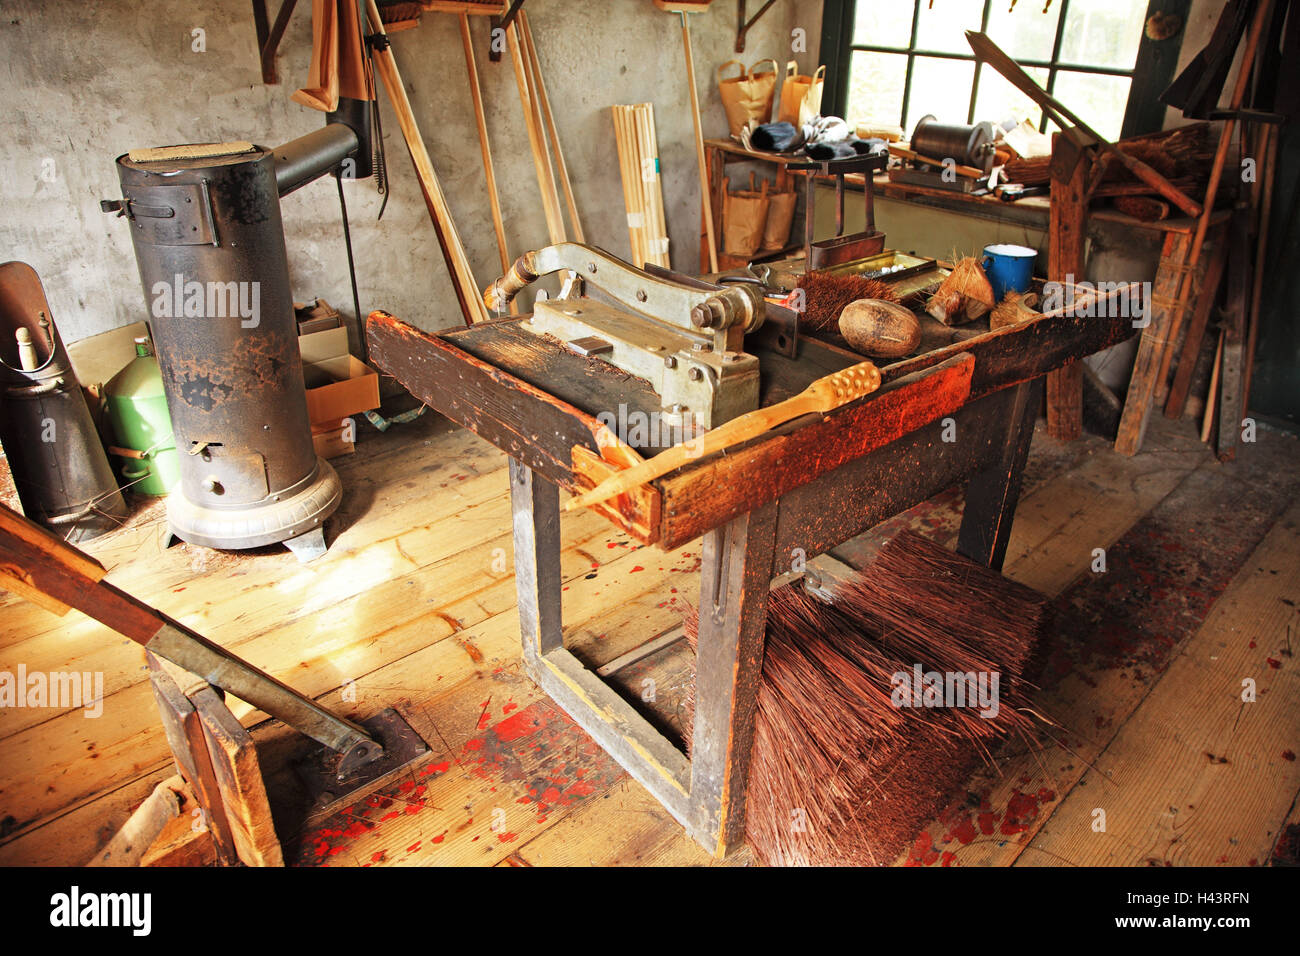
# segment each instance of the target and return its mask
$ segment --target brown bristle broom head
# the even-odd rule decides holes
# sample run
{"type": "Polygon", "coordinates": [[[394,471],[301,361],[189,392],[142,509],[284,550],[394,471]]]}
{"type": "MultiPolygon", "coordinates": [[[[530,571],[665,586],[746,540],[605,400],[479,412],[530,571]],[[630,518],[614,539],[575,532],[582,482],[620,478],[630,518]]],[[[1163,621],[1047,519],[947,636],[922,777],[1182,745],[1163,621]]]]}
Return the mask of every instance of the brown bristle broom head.
{"type": "Polygon", "coordinates": [[[808,272],[800,278],[797,287],[803,291],[804,297],[803,309],[799,316],[800,327],[815,331],[838,331],[838,317],[847,305],[859,299],[876,299],[897,303],[899,298],[893,287],[881,280],[849,275],[837,275],[815,272],[808,272]]]}
{"type": "MultiPolygon", "coordinates": [[[[886,865],[892,863],[1001,740],[1013,735],[1029,739],[1035,728],[1026,708],[1029,685],[1025,678],[1045,623],[1046,598],[908,531],[884,545],[872,566],[835,587],[833,603],[826,603],[797,583],[771,591],[747,795],[746,836],[760,862],[769,865],[886,865]],[[995,707],[915,705],[917,699],[899,691],[898,675],[915,675],[918,666],[922,673],[1000,675],[995,707]]],[[[698,633],[698,618],[689,612],[685,629],[693,647],[698,633]]],[[[688,739],[693,729],[690,718],[684,722],[688,739]]]]}

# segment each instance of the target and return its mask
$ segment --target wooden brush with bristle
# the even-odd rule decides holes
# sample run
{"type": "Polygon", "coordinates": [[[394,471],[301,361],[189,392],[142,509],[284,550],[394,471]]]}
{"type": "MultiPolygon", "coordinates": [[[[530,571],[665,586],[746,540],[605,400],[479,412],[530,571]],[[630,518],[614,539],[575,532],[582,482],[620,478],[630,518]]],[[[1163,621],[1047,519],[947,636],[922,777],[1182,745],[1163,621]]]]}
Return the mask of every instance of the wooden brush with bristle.
{"type": "Polygon", "coordinates": [[[863,299],[882,300],[888,302],[898,302],[899,298],[892,286],[880,280],[851,275],[835,275],[815,271],[806,273],[799,279],[798,288],[803,291],[804,301],[799,317],[799,324],[802,329],[818,332],[837,332],[840,314],[852,302],[863,299]]]}

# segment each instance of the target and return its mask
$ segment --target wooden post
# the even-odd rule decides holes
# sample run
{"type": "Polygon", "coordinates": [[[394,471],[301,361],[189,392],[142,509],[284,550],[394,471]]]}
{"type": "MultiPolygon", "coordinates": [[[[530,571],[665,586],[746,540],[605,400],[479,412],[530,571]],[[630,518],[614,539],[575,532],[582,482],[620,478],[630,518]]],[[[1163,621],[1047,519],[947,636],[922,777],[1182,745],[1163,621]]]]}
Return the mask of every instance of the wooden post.
{"type": "MultiPolygon", "coordinates": [[[[1083,279],[1086,262],[1087,182],[1092,163],[1090,153],[1079,148],[1067,135],[1058,133],[1054,136],[1049,229],[1049,281],[1076,283],[1083,279]]],[[[1047,375],[1047,433],[1059,441],[1072,441],[1080,436],[1082,428],[1082,370],[1078,361],[1070,362],[1047,375]]]]}
{"type": "Polygon", "coordinates": [[[234,865],[239,859],[227,817],[218,781],[212,765],[199,715],[191,701],[158,658],[146,651],[152,687],[167,740],[178,768],[194,794],[205,816],[203,822],[210,832],[218,859],[224,865],[234,865]]]}
{"type": "MultiPolygon", "coordinates": [[[[966,489],[964,510],[959,532],[957,551],[975,561],[998,571],[1002,568],[1023,478],[1024,470],[1042,398],[1042,379],[1035,379],[1015,387],[1014,403],[1007,421],[1004,441],[995,459],[971,477],[966,489]]],[[[1074,366],[1079,369],[1083,364],[1077,361],[1074,366]]]]}
{"type": "Polygon", "coordinates": [[[773,565],[778,502],[770,502],[704,535],[696,672],[696,700],[690,790],[696,816],[694,836],[719,858],[743,840],[747,781],[754,728],[753,721],[764,649],[768,599],[773,565]]]}
{"type": "Polygon", "coordinates": [[[279,867],[284,865],[281,846],[275,831],[256,748],[251,737],[211,686],[205,683],[189,695],[200,721],[226,816],[240,860],[247,866],[279,867]]]}

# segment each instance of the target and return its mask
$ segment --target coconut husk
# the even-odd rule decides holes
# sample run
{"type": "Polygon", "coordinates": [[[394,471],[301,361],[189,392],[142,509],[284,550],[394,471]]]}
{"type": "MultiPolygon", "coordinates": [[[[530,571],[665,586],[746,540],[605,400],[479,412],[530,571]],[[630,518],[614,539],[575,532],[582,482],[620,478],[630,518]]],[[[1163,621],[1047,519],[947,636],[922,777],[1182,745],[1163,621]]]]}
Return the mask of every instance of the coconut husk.
{"type": "Polygon", "coordinates": [[[1042,314],[1031,307],[1037,304],[1038,298],[1036,294],[1031,292],[1022,294],[1011,289],[992,311],[990,319],[990,329],[993,330],[1026,321],[1042,314]]]}
{"type": "Polygon", "coordinates": [[[927,309],[930,315],[947,325],[957,325],[984,315],[996,305],[992,287],[975,257],[967,257],[960,260],[949,275],[945,278],[931,299],[927,309]]]}

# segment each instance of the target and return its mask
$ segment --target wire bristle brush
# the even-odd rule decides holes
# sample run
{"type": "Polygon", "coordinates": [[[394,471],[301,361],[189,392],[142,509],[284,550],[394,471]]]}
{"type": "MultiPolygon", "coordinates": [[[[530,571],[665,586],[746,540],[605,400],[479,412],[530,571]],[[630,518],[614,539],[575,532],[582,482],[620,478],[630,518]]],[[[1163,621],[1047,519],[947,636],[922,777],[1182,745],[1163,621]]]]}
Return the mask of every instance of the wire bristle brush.
{"type": "MultiPolygon", "coordinates": [[[[886,544],[871,567],[835,588],[833,604],[809,594],[800,582],[771,592],[762,676],[758,691],[747,800],[746,835],[759,860],[768,865],[884,865],[892,862],[1003,737],[1032,734],[1025,677],[1045,622],[1046,600],[1039,594],[907,531],[886,544]],[[918,665],[922,674],[971,675],[992,692],[991,674],[998,673],[996,692],[959,706],[933,706],[911,688],[918,665]]],[[[693,612],[686,619],[687,636],[694,647],[698,622],[693,612]]]]}
{"type": "Polygon", "coordinates": [[[804,306],[799,318],[800,327],[816,331],[838,332],[838,320],[845,307],[852,302],[861,299],[877,299],[896,303],[900,300],[893,287],[880,280],[850,275],[835,275],[809,271],[799,279],[798,286],[804,292],[804,306]]]}

